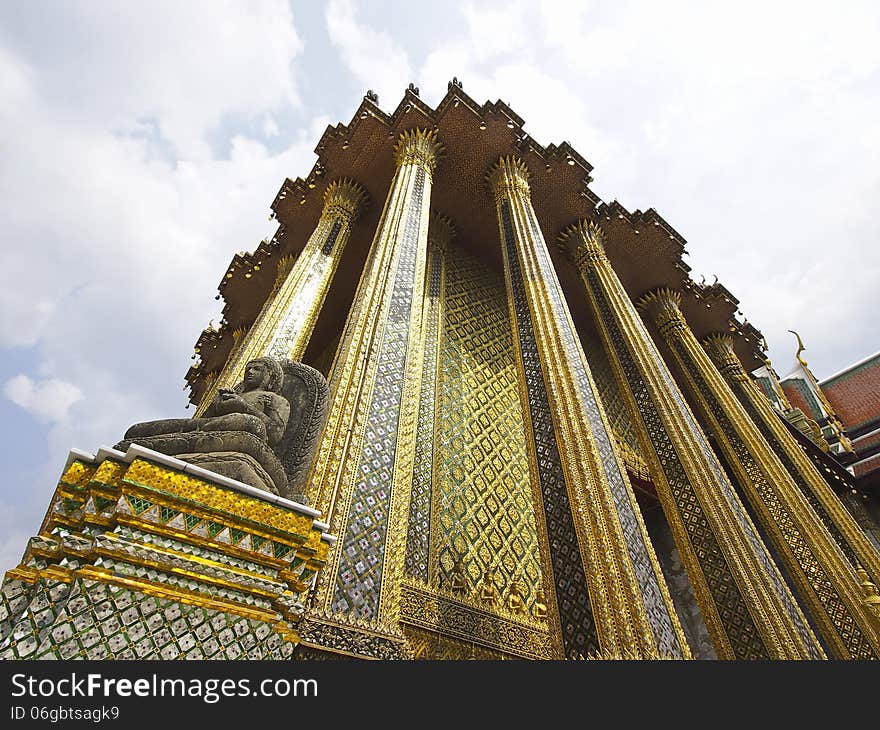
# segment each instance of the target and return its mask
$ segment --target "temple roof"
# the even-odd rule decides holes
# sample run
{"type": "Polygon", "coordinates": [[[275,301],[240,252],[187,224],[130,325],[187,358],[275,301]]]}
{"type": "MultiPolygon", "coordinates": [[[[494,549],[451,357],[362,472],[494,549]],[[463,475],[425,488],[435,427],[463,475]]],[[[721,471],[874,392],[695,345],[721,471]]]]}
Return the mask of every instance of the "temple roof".
{"type": "Polygon", "coordinates": [[[517,154],[530,170],[531,198],[576,326],[583,335],[594,329],[582,283],[572,264],[551,244],[559,232],[578,219],[592,219],[605,229],[607,254],[633,300],[659,286],[681,290],[683,311],[698,339],[717,331],[734,335],[736,351],[748,371],[760,367],[761,334],[753,326],[736,318],[738,301],[723,285],[695,283],[683,258],[686,240],[654,209],[630,212],[616,200],[606,204],[590,188],[592,165],[566,142],[542,146],[523,129],[524,121],[503,101],[478,104],[452,81],[446,95],[434,110],[422,101],[412,84],[392,114],[382,111],[374,94],[367,93],[348,125],[328,126],[314,150],[319,158],[304,178],[285,179],[271,206],[280,226],[273,239],[261,242],[253,253],[236,254],[218,288],[225,302],[220,329],[206,328],[196,344],[198,360],[186,375],[193,402],[198,402],[207,374],[221,369],[234,343],[233,331],[247,329],[255,320],[274,283],[279,258],[299,255],[323,211],[322,195],[328,183],[344,176],[363,185],[373,203],[359,220],[339,264],[304,358],[312,362],[336,337],[344,324],[394,172],[393,146],[401,131],[418,127],[435,128],[445,149],[435,176],[430,206],[453,219],[458,241],[492,266],[502,267],[501,249],[495,210],[483,176],[502,155],[517,154]]]}

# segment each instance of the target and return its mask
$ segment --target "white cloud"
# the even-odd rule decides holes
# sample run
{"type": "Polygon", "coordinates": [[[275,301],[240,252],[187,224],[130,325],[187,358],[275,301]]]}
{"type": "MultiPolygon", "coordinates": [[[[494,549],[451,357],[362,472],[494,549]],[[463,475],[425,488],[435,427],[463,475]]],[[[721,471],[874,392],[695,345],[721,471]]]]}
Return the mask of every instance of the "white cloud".
{"type": "Polygon", "coordinates": [[[275,137],[279,135],[280,131],[277,122],[270,116],[266,116],[268,117],[264,120],[263,129],[263,134],[267,137],[275,137]]]}
{"type": "Polygon", "coordinates": [[[211,157],[203,135],[230,114],[249,115],[272,106],[300,104],[290,65],[304,47],[294,27],[290,5],[282,0],[267,0],[248,4],[231,1],[177,3],[169,1],[121,4],[108,1],[85,5],[63,4],[51,7],[51,14],[28,27],[42,37],[33,39],[38,50],[41,72],[38,93],[64,111],[66,123],[91,126],[100,118],[107,129],[132,130],[144,119],[157,120],[162,136],[173,144],[181,158],[211,157]]]}
{"type": "MultiPolygon", "coordinates": [[[[46,427],[46,445],[27,455],[31,460],[45,453],[46,465],[34,469],[33,494],[44,494],[72,445],[88,450],[117,441],[132,422],[184,414],[183,379],[196,337],[212,317],[217,322],[220,305],[212,295],[234,251],[253,248],[277,226],[267,221],[268,207],[285,177],[305,173],[314,162],[312,148],[326,116],[277,133],[288,145],[275,153],[239,131],[290,118],[300,106],[293,65],[303,49],[287,2],[257,4],[89,5],[53,6],[52,17],[39,17],[39,8],[18,13],[0,34],[0,125],[4,139],[0,181],[0,268],[5,274],[0,293],[0,346],[32,348],[33,368],[8,380],[2,392],[46,427]]],[[[0,488],[0,502],[21,504],[23,500],[0,488]]],[[[21,507],[32,522],[44,503],[21,507]]]]}
{"type": "Polygon", "coordinates": [[[36,382],[26,375],[20,374],[6,381],[3,388],[4,395],[17,405],[30,413],[36,418],[45,422],[55,422],[65,420],[72,405],[83,398],[82,391],[73,384],[57,379],[48,379],[36,382]]]}
{"type": "Polygon", "coordinates": [[[364,91],[374,89],[383,101],[390,100],[395,105],[412,79],[410,64],[407,55],[388,34],[365,23],[359,22],[357,6],[353,0],[329,0],[325,13],[328,32],[332,43],[338,50],[344,63],[363,87],[364,91]]]}

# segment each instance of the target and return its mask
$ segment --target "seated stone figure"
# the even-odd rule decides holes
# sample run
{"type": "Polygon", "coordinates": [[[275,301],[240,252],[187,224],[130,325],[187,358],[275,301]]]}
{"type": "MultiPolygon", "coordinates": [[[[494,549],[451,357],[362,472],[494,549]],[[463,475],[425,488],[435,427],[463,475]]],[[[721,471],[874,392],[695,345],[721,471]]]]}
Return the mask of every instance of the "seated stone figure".
{"type": "Polygon", "coordinates": [[[243,380],[234,390],[220,389],[202,417],[190,419],[166,419],[135,424],[116,447],[123,451],[133,442],[251,485],[301,502],[305,501],[304,484],[326,415],[329,395],[326,381],[318,371],[301,363],[280,362],[268,356],[249,361],[243,380]]]}
{"type": "Polygon", "coordinates": [[[213,401],[205,411],[203,417],[190,419],[165,419],[136,424],[129,428],[124,438],[130,440],[153,436],[196,431],[242,431],[250,433],[271,445],[277,444],[282,438],[290,413],[290,403],[278,393],[283,382],[283,372],[280,365],[272,358],[265,357],[251,360],[246,366],[244,378],[239,390],[220,388],[213,401]]]}

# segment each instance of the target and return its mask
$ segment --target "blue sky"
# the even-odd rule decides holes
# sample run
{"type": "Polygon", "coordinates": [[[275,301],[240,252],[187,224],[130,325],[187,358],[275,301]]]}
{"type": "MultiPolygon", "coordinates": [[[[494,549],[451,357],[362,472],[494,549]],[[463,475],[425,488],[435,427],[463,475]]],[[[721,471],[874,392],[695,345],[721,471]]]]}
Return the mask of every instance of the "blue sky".
{"type": "Polygon", "coordinates": [[[437,104],[453,75],[477,101],[504,99],[526,120],[526,130],[542,144],[567,140],[594,165],[595,191],[632,209],[654,206],[687,240],[694,277],[717,275],[741,301],[742,311],[767,335],[772,359],[784,375],[794,358],[792,328],[801,331],[811,366],[821,378],[880,348],[878,320],[880,157],[880,10],[872,3],[769,3],[483,2],[433,3],[332,0],[328,2],[90,2],[0,3],[0,232],[0,353],[0,408],[7,475],[0,489],[0,570],[14,565],[40,519],[69,449],[113,444],[133,421],[187,414],[182,386],[196,337],[209,320],[220,321],[215,289],[231,257],[274,232],[267,208],[284,178],[305,174],[314,162],[313,148],[327,123],[348,122],[368,87],[378,91],[382,108],[393,110],[411,80],[429,104],[437,104]]]}

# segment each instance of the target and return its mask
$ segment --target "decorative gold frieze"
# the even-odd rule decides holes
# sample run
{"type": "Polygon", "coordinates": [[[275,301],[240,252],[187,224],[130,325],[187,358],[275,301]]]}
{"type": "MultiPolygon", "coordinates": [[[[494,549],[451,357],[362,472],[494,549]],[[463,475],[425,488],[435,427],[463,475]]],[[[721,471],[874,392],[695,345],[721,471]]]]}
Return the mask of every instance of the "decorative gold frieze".
{"type": "Polygon", "coordinates": [[[533,618],[520,610],[511,610],[505,606],[489,604],[484,600],[477,598],[468,598],[451,591],[433,588],[415,581],[409,580],[404,583],[401,599],[401,622],[416,626],[518,657],[537,659],[552,659],[557,657],[545,623],[533,618]]]}

